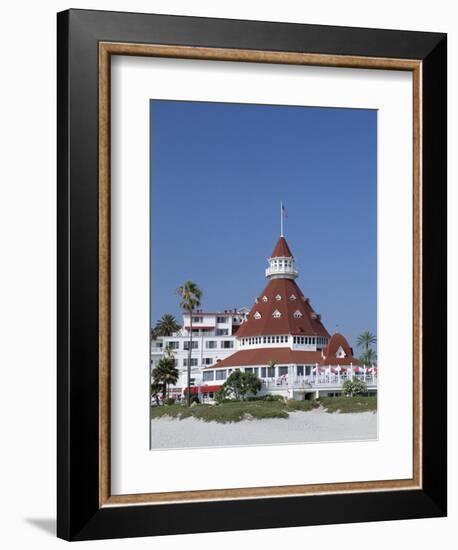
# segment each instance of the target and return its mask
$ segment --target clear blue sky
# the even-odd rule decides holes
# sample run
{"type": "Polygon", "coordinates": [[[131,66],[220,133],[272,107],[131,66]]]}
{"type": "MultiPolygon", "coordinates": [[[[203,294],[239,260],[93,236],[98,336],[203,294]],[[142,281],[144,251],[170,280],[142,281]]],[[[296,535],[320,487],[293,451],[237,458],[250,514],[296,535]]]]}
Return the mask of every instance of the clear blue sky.
{"type": "Polygon", "coordinates": [[[151,324],[165,313],[172,313],[181,321],[176,288],[187,279],[194,280],[203,290],[203,309],[212,311],[244,306],[250,307],[265,285],[266,258],[270,255],[280,233],[280,200],[286,207],[285,236],[295,257],[300,274],[297,282],[332,334],[337,326],[354,347],[357,335],[366,329],[376,333],[376,156],[377,114],[375,110],[339,109],[151,100],[151,324]]]}

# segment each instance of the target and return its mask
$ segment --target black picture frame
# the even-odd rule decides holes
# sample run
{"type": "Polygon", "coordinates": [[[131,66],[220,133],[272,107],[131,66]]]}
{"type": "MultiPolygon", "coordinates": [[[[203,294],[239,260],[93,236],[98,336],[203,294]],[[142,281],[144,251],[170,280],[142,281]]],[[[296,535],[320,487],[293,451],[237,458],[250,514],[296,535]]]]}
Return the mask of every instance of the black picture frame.
{"type": "Polygon", "coordinates": [[[58,81],[57,173],[58,205],[58,405],[58,464],[57,535],[65,540],[78,540],[252,529],[446,516],[447,487],[446,482],[446,381],[446,134],[446,34],[434,33],[158,15],[80,10],[68,10],[57,15],[58,81]],[[422,64],[422,213],[422,279],[421,296],[423,324],[422,353],[422,489],[182,503],[107,507],[99,507],[99,402],[98,221],[98,45],[101,41],[291,52],[420,60],[422,64]]]}

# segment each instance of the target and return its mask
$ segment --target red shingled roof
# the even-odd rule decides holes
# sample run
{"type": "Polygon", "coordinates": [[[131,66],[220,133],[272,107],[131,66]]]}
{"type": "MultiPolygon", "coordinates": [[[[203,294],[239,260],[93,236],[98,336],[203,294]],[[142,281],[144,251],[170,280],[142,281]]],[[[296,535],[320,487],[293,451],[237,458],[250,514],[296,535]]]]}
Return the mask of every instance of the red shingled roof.
{"type": "Polygon", "coordinates": [[[323,350],[323,357],[320,362],[320,365],[341,365],[339,366],[348,365],[361,365],[361,362],[353,356],[353,351],[352,349],[343,335],[339,333],[335,333],[331,338],[327,346],[323,350]],[[342,348],[346,356],[342,358],[337,358],[336,355],[340,348],[342,348]]]}
{"type": "Polygon", "coordinates": [[[293,257],[293,256],[286,241],[284,237],[280,237],[271,255],[272,259],[274,257],[293,257]]]}
{"type": "Polygon", "coordinates": [[[240,327],[237,333],[238,338],[265,335],[277,335],[287,334],[330,337],[329,334],[294,280],[283,278],[270,280],[252,308],[246,320],[240,327]],[[274,317],[273,314],[276,310],[280,313],[280,317],[274,317]],[[261,317],[256,319],[257,312],[261,317]],[[264,296],[268,298],[264,301],[264,296]],[[277,300],[278,295],[281,299],[277,300]]]}
{"type": "Polygon", "coordinates": [[[267,366],[269,361],[274,361],[281,364],[314,364],[319,363],[322,354],[318,351],[298,351],[287,348],[256,348],[258,349],[241,350],[218,362],[214,365],[206,368],[210,369],[213,368],[238,367],[257,365],[267,366]]]}

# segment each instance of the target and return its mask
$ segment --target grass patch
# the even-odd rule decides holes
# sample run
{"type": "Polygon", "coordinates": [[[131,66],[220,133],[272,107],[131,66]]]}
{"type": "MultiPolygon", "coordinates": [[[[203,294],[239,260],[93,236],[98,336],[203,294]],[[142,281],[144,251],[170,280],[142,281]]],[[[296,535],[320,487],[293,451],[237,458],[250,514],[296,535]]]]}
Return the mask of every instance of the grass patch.
{"type": "Polygon", "coordinates": [[[319,399],[318,402],[324,408],[326,412],[333,413],[337,412],[342,413],[368,412],[370,411],[374,412],[377,411],[377,397],[370,397],[358,396],[356,397],[328,397],[319,399]]]}
{"type": "Polygon", "coordinates": [[[206,422],[230,423],[248,419],[259,419],[288,418],[290,412],[303,411],[310,411],[322,406],[325,411],[331,413],[339,412],[344,413],[356,412],[377,411],[377,397],[343,397],[341,398],[323,398],[319,400],[296,401],[292,400],[275,400],[227,401],[217,405],[203,404],[196,404],[190,407],[178,404],[151,407],[151,414],[152,418],[168,417],[178,419],[193,417],[206,422]]]}
{"type": "Polygon", "coordinates": [[[246,419],[254,418],[258,419],[267,418],[287,418],[288,416],[284,402],[278,401],[268,402],[267,401],[238,401],[226,402],[217,405],[197,404],[190,407],[182,405],[158,406],[152,407],[151,412],[152,418],[164,417],[164,416],[181,419],[192,417],[208,422],[215,421],[220,423],[237,422],[246,419]]]}
{"type": "Polygon", "coordinates": [[[319,402],[316,400],[309,400],[299,401],[290,399],[286,403],[286,407],[288,411],[310,411],[314,409],[319,407],[319,402]]]}

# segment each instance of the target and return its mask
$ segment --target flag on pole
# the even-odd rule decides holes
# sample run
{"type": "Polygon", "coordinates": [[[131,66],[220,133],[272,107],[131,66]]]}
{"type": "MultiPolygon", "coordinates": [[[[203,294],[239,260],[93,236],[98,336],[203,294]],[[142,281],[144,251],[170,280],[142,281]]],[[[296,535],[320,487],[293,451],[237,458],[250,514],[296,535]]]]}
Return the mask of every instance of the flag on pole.
{"type": "Polygon", "coordinates": [[[284,206],[282,200],[281,202],[281,237],[284,237],[284,221],[287,217],[287,214],[284,206]]]}

